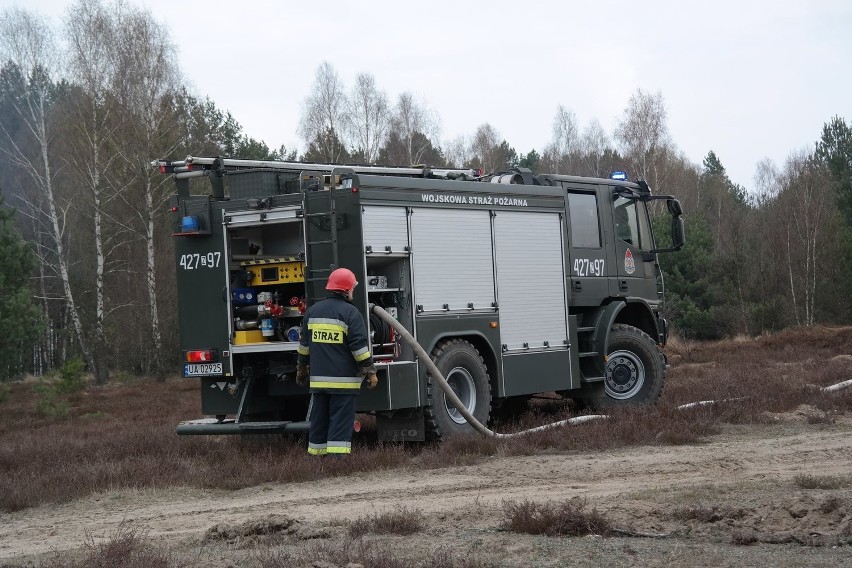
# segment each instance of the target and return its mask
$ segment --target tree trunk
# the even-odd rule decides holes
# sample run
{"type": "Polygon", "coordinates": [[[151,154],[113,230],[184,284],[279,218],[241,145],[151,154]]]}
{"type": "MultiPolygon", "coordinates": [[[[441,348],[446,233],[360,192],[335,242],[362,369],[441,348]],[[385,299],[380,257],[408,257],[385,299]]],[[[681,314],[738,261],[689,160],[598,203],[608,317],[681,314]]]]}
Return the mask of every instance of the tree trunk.
{"type": "Polygon", "coordinates": [[[149,175],[145,171],[146,228],[147,262],[147,275],[146,279],[152,331],[153,352],[151,362],[151,369],[158,378],[162,376],[162,361],[161,357],[162,343],[157,303],[154,234],[155,230],[154,221],[155,206],[152,186],[149,175]]]}
{"type": "Polygon", "coordinates": [[[97,384],[105,384],[109,378],[109,371],[104,361],[106,349],[106,338],[104,332],[105,306],[104,289],[105,257],[103,242],[103,222],[102,218],[100,184],[100,159],[98,129],[98,117],[97,104],[94,102],[92,145],[93,152],[91,170],[91,189],[93,194],[94,212],[94,224],[96,259],[96,281],[95,285],[96,309],[93,334],[95,345],[93,356],[93,366],[92,370],[97,384]]]}
{"type": "Polygon", "coordinates": [[[802,325],[799,316],[795,290],[794,277],[792,258],[790,234],[790,228],[788,224],[787,229],[787,239],[786,246],[787,244],[788,267],[789,274],[791,295],[793,307],[793,311],[795,316],[797,325],[802,325]]]}
{"type": "Polygon", "coordinates": [[[43,186],[47,199],[48,210],[56,248],[60,276],[68,309],[81,351],[90,369],[95,370],[95,363],[84,333],[82,322],[72,292],[68,267],[65,257],[63,242],[63,232],[61,228],[53,190],[50,163],[48,152],[48,139],[45,119],[44,98],[39,101],[40,106],[38,120],[38,140],[40,145],[41,155],[44,171],[43,186]]]}

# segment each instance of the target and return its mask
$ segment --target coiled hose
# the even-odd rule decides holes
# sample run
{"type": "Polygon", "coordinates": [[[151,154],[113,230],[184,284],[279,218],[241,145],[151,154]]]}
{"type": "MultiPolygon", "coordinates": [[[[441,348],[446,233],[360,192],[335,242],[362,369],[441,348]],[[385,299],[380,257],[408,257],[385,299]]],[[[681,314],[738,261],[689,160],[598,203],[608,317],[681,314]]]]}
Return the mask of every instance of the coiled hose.
{"type": "Polygon", "coordinates": [[[572,425],[608,417],[604,415],[587,415],[561,421],[510,434],[497,433],[485,426],[473,416],[459,399],[435,365],[430,356],[414,338],[397,320],[381,307],[376,305],[370,305],[371,312],[381,318],[385,323],[393,328],[414,350],[420,359],[425,365],[429,373],[438,385],[444,392],[448,401],[457,408],[459,412],[475,430],[487,437],[500,438],[509,438],[564,425],[572,425]]]}

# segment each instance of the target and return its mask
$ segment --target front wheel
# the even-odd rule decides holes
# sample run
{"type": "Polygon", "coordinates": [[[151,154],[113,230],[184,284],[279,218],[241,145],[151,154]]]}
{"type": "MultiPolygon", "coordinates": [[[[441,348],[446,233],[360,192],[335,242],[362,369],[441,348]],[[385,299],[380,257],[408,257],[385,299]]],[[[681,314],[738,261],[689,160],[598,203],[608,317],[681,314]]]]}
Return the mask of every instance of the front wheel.
{"type": "MultiPolygon", "coordinates": [[[[491,402],[491,392],[489,376],[479,351],[469,342],[457,338],[439,343],[432,352],[432,359],[438,369],[467,410],[481,423],[486,424],[489,418],[491,402]]],[[[475,433],[474,429],[461,414],[457,408],[450,403],[435,379],[429,375],[427,381],[427,402],[425,409],[427,437],[433,440],[440,440],[453,435],[475,433]]]]}
{"type": "Polygon", "coordinates": [[[607,363],[605,377],[605,390],[609,405],[653,403],[660,398],[665,379],[665,364],[660,350],[651,338],[641,330],[632,326],[617,323],[611,329],[609,338],[607,363]]]}

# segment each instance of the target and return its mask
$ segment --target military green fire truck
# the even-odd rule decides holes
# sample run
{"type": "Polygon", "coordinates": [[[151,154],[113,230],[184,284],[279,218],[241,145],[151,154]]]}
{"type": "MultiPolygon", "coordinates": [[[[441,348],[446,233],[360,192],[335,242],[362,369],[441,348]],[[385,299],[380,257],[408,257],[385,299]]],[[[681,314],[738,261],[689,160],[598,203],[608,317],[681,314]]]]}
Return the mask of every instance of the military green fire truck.
{"type": "Polygon", "coordinates": [[[203,418],[178,424],[178,434],[249,434],[305,431],[310,394],[294,381],[299,328],[306,307],[325,296],[325,279],[336,266],[352,269],[358,280],[353,302],[368,321],[379,387],[359,393],[358,412],[374,414],[380,440],[420,441],[473,431],[462,415],[445,398],[414,353],[383,320],[370,313],[369,305],[383,306],[425,348],[469,412],[482,422],[537,393],[552,392],[592,405],[654,402],[664,384],[667,324],[660,314],[664,286],[657,255],[680,248],[684,240],[681,204],[672,196],[653,195],[645,181],[628,182],[623,174],[607,179],[533,173],[522,168],[490,175],[475,170],[410,167],[356,166],[190,157],[179,161],[158,160],[154,165],[177,182],[171,205],[178,291],[182,375],[199,381],[203,418]],[[664,200],[672,219],[672,247],[658,249],[651,228],[649,209],[653,200],[664,200]]]}

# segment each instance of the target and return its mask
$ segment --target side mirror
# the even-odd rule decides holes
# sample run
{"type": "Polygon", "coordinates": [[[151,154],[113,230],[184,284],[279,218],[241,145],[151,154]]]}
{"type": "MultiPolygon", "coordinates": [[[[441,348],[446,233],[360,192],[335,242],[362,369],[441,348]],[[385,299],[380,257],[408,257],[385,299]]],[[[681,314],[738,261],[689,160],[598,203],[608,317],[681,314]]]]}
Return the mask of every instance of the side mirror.
{"type": "Polygon", "coordinates": [[[683,247],[686,241],[685,236],[684,220],[680,215],[672,218],[672,249],[679,250],[683,247]]]}
{"type": "Polygon", "coordinates": [[[682,207],[680,202],[676,199],[667,199],[667,207],[672,217],[680,217],[683,213],[682,207]]]}
{"type": "Polygon", "coordinates": [[[666,203],[668,210],[672,217],[671,235],[672,241],[672,246],[668,248],[655,249],[646,253],[651,255],[659,253],[674,252],[679,251],[684,245],[686,241],[685,234],[684,221],[682,217],[683,211],[681,204],[678,200],[670,196],[656,196],[651,199],[666,199],[666,203]]]}

